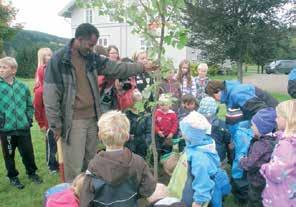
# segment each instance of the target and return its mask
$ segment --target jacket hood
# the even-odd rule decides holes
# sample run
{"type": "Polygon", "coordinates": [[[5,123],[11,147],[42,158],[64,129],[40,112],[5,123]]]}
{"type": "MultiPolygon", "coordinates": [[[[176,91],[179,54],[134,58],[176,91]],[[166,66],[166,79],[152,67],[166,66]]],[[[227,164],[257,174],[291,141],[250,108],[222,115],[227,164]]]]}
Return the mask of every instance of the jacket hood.
{"type": "Polygon", "coordinates": [[[226,103],[229,98],[229,96],[231,93],[231,92],[236,86],[242,84],[238,81],[236,80],[233,80],[229,81],[224,81],[225,88],[221,93],[221,103],[226,103]]]}
{"type": "Polygon", "coordinates": [[[180,123],[180,127],[182,134],[185,138],[187,145],[196,146],[200,146],[204,145],[211,144],[213,141],[209,134],[211,134],[211,126],[207,119],[202,115],[195,111],[191,111],[180,123]]]}
{"type": "Polygon", "coordinates": [[[100,178],[101,178],[109,183],[113,184],[117,184],[124,180],[128,177],[131,167],[133,160],[132,154],[131,151],[126,148],[124,148],[124,150],[108,152],[103,151],[96,155],[89,165],[88,170],[89,171],[93,174],[100,178]]]}

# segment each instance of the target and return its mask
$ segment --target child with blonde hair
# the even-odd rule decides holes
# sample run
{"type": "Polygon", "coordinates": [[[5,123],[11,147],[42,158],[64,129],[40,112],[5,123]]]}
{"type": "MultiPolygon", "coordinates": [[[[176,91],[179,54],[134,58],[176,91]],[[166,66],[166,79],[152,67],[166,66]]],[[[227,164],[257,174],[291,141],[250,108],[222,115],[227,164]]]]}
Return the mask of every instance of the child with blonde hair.
{"type": "Polygon", "coordinates": [[[197,91],[196,90],[196,85],[195,80],[191,75],[190,62],[187,60],[182,60],[179,65],[179,69],[176,76],[176,79],[179,81],[182,95],[189,94],[193,94],[191,95],[196,96],[197,91]]]}
{"type": "Polygon", "coordinates": [[[209,81],[209,78],[207,76],[208,69],[208,65],[205,63],[200,63],[198,66],[198,75],[195,79],[196,87],[196,97],[198,102],[200,102],[202,98],[206,97],[208,95],[205,93],[205,89],[209,81]]]}
{"type": "Polygon", "coordinates": [[[48,130],[48,123],[45,112],[45,106],[43,100],[43,89],[45,72],[47,65],[49,61],[52,56],[52,52],[50,48],[40,48],[38,51],[38,66],[36,70],[35,76],[34,95],[33,104],[35,111],[34,115],[37,122],[41,131],[45,134],[46,133],[45,141],[46,145],[46,159],[47,163],[50,173],[55,174],[58,169],[58,163],[55,156],[57,151],[56,142],[54,139],[52,131],[48,130]]]}
{"type": "Polygon", "coordinates": [[[112,203],[116,203],[120,206],[124,207],[131,206],[135,206],[139,196],[147,198],[150,203],[165,197],[167,194],[166,189],[163,185],[157,184],[152,175],[147,164],[140,156],[133,153],[128,149],[124,147],[125,142],[128,141],[129,137],[130,123],[126,115],[119,111],[109,111],[101,116],[98,122],[98,126],[99,130],[98,134],[99,138],[106,147],[106,151],[99,152],[90,162],[86,172],[87,176],[84,182],[80,197],[80,207],[99,206],[104,203],[104,205],[108,206],[112,203]]]}
{"type": "Polygon", "coordinates": [[[176,138],[178,126],[178,121],[177,114],[172,110],[171,109],[173,101],[172,96],[169,94],[161,94],[161,95],[158,102],[159,108],[156,110],[155,115],[155,124],[156,140],[156,144],[159,156],[169,153],[172,151],[172,139],[176,138]]]}
{"type": "Polygon", "coordinates": [[[276,122],[277,121],[279,130],[283,130],[283,134],[279,138],[279,143],[275,146],[270,162],[263,165],[262,166],[260,171],[266,181],[266,186],[262,194],[263,202],[264,207],[294,206],[295,206],[296,202],[296,155],[296,100],[291,100],[280,103],[276,108],[277,116],[276,122]]]}
{"type": "Polygon", "coordinates": [[[0,130],[0,135],[3,157],[5,162],[5,166],[7,170],[7,176],[10,180],[10,184],[19,189],[23,189],[24,186],[17,177],[19,173],[15,165],[15,150],[18,148],[29,179],[37,184],[41,184],[42,180],[36,173],[37,169],[35,161],[30,129],[32,125],[34,111],[29,88],[23,83],[17,79],[15,77],[18,65],[15,58],[9,57],[0,59],[0,130]]]}

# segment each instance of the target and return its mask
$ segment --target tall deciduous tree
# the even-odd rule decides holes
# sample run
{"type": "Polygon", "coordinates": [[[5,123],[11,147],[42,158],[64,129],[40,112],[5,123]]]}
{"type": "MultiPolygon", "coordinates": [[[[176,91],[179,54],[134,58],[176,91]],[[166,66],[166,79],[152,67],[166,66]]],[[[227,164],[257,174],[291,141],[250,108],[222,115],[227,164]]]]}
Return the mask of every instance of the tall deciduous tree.
{"type": "MultiPolygon", "coordinates": [[[[289,8],[286,8],[286,11],[280,9],[285,5],[293,0],[221,0],[185,0],[186,7],[185,12],[187,16],[184,24],[191,30],[191,45],[197,46],[202,49],[209,50],[212,48],[224,48],[219,52],[223,52],[224,57],[236,61],[238,68],[238,79],[242,81],[242,67],[244,59],[250,48],[250,45],[256,42],[257,35],[263,35],[259,33],[260,25],[264,25],[264,28],[269,28],[280,29],[283,25],[280,18],[284,16],[282,12],[286,12],[289,8]]],[[[269,34],[265,33],[267,37],[269,34]]]]}
{"type": "Polygon", "coordinates": [[[1,0],[0,3],[0,57],[3,52],[3,42],[12,38],[15,33],[17,27],[11,27],[11,23],[14,19],[16,14],[16,9],[14,8],[10,5],[4,5],[1,0]]]}
{"type": "MultiPolygon", "coordinates": [[[[102,0],[90,0],[86,2],[85,1],[77,0],[78,4],[88,8],[97,8],[102,15],[109,16],[112,21],[125,23],[133,27],[133,32],[143,37],[147,41],[148,45],[152,45],[149,48],[149,56],[156,59],[160,66],[162,72],[168,71],[169,67],[173,67],[168,63],[163,56],[165,52],[164,46],[165,44],[180,48],[184,47],[187,42],[186,30],[179,20],[181,16],[181,10],[184,6],[184,1],[178,0],[102,0]]],[[[158,165],[157,154],[155,144],[155,119],[154,114],[155,106],[155,102],[151,105],[154,105],[152,112],[152,140],[154,160],[154,174],[157,179],[158,173],[157,169],[158,165]]],[[[155,83],[152,87],[156,101],[158,97],[158,85],[161,79],[161,76],[158,70],[155,75],[155,83]]]]}

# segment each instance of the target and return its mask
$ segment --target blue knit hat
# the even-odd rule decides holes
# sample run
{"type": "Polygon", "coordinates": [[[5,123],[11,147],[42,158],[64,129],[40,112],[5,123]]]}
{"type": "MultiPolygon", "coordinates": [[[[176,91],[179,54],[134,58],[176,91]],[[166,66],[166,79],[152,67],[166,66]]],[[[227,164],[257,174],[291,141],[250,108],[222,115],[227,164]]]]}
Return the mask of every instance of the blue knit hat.
{"type": "Polygon", "coordinates": [[[274,131],[273,130],[276,128],[276,110],[270,107],[269,108],[265,108],[260,110],[254,115],[252,119],[252,123],[256,126],[260,134],[263,135],[267,134],[274,131]]]}
{"type": "Polygon", "coordinates": [[[218,105],[216,102],[214,98],[210,97],[207,97],[203,98],[200,102],[198,112],[205,116],[206,117],[211,117],[217,113],[218,105]]]}

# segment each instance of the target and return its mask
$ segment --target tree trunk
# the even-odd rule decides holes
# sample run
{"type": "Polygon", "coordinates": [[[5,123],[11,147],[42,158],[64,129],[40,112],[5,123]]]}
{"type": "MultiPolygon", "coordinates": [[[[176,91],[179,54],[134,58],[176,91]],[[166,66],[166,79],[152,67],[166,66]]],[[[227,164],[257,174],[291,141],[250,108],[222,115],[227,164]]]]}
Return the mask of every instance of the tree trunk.
{"type": "Polygon", "coordinates": [[[245,64],[245,73],[249,72],[248,71],[248,64],[245,64]]]}
{"type": "Polygon", "coordinates": [[[261,65],[261,74],[265,73],[264,72],[264,65],[261,65]]]}
{"type": "MultiPolygon", "coordinates": [[[[154,107],[152,111],[152,127],[151,132],[152,144],[152,148],[154,164],[154,176],[157,181],[158,179],[158,155],[156,146],[155,133],[155,115],[156,107],[154,107]]],[[[161,20],[161,28],[160,41],[159,45],[158,58],[157,62],[159,62],[160,63],[163,50],[164,37],[165,31],[165,23],[166,21],[162,11],[164,11],[165,8],[160,8],[160,6],[158,3],[158,10],[160,14],[161,20]]],[[[155,71],[156,75],[156,79],[155,83],[160,83],[161,79],[161,77],[160,70],[156,70],[158,71],[155,71]]],[[[155,91],[154,90],[155,98],[157,101],[159,97],[159,84],[156,84],[155,91]]],[[[160,65],[160,69],[161,69],[161,65],[159,64],[160,65]]]]}
{"type": "Polygon", "coordinates": [[[257,74],[261,73],[260,72],[260,65],[258,63],[257,68],[257,74]]]}
{"type": "Polygon", "coordinates": [[[238,69],[237,73],[238,71],[237,76],[238,80],[242,83],[243,83],[243,71],[242,64],[243,66],[242,61],[237,61],[237,71],[238,69]]]}

